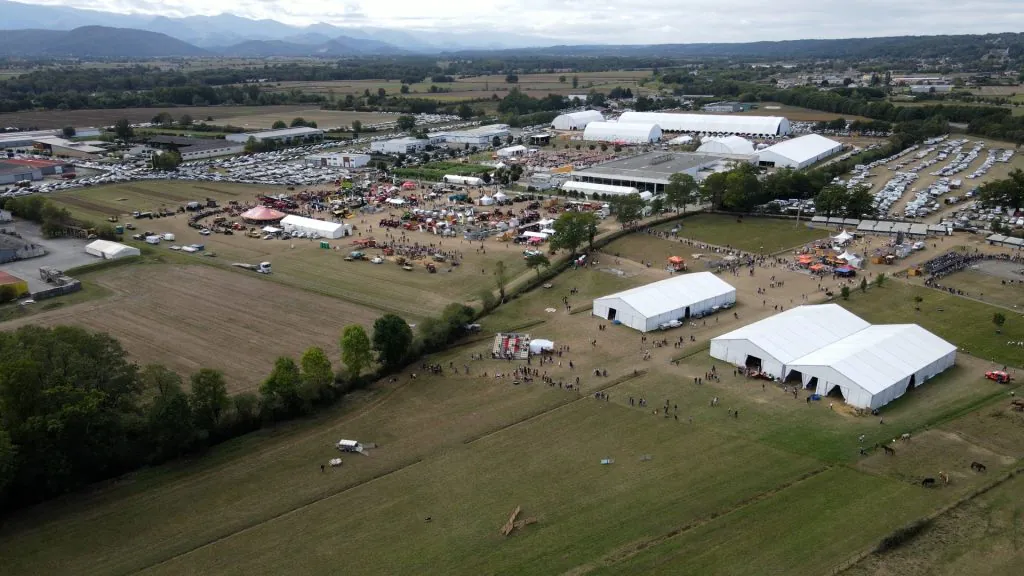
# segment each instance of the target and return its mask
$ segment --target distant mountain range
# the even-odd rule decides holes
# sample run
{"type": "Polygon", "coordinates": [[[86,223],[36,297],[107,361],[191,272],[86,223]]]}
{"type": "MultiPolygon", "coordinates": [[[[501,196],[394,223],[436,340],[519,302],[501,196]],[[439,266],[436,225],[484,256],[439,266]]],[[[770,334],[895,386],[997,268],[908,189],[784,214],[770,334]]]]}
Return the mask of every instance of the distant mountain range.
{"type": "Polygon", "coordinates": [[[351,55],[416,53],[431,54],[454,50],[503,49],[550,45],[556,43],[554,39],[512,34],[496,35],[489,33],[446,31],[442,37],[432,33],[372,27],[343,27],[320,23],[304,27],[292,26],[268,19],[255,20],[227,14],[212,16],[192,16],[180,18],[116,13],[55,6],[47,6],[0,0],[0,43],[6,44],[4,37],[12,30],[27,30],[70,31],[78,28],[97,26],[130,29],[159,33],[206,50],[211,54],[223,54],[227,48],[239,46],[240,55],[283,56],[321,55],[340,56],[351,55]],[[275,42],[271,44],[252,44],[252,42],[275,42]]]}

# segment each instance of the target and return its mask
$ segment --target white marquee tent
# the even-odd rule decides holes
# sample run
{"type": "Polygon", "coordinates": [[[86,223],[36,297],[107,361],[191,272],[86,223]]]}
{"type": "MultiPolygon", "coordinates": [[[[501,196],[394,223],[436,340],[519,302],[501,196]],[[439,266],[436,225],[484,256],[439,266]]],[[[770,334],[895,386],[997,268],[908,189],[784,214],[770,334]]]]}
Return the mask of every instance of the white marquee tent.
{"type": "Polygon", "coordinates": [[[752,155],[756,153],[753,144],[748,140],[740,136],[731,135],[729,136],[705,138],[697,151],[699,153],[720,154],[741,155],[752,155]]]}
{"type": "Polygon", "coordinates": [[[567,181],[560,187],[564,191],[581,192],[589,196],[597,193],[621,196],[639,193],[638,189],[634,187],[607,185],[587,182],[567,181]]]}
{"type": "Polygon", "coordinates": [[[120,243],[104,240],[96,240],[86,245],[85,249],[86,253],[95,256],[105,259],[117,259],[132,256],[137,256],[141,255],[141,251],[137,248],[120,243]]]}
{"type": "Polygon", "coordinates": [[[649,123],[594,122],[590,122],[584,131],[583,139],[587,141],[618,142],[633,144],[640,144],[658,141],[661,137],[661,129],[657,124],[649,123]]]}
{"type": "Polygon", "coordinates": [[[508,158],[525,155],[528,151],[528,147],[521,145],[508,146],[510,147],[501,148],[496,151],[497,156],[504,158],[508,158]]]}
{"type": "Polygon", "coordinates": [[[288,233],[301,232],[307,234],[317,234],[323,237],[332,239],[339,238],[351,234],[351,226],[342,223],[332,222],[293,215],[288,215],[281,220],[280,226],[288,233]]]}
{"type": "Polygon", "coordinates": [[[710,352],[711,356],[738,366],[754,367],[760,364],[760,370],[776,378],[782,379],[786,377],[790,363],[820,348],[867,328],[870,324],[836,304],[826,304],[813,306],[798,306],[712,339],[710,352]]]}
{"type": "Polygon", "coordinates": [[[667,279],[596,299],[593,303],[593,315],[612,321],[617,320],[623,324],[642,332],[646,332],[658,329],[659,325],[674,320],[685,319],[697,313],[709,312],[713,307],[736,302],[736,289],[709,271],[678,275],[667,279]]]}
{"type": "Polygon", "coordinates": [[[671,113],[661,112],[624,112],[619,119],[619,123],[656,123],[664,132],[685,132],[715,134],[733,134],[764,137],[786,135],[790,134],[790,124],[786,118],[773,116],[724,115],[671,113]]]}
{"type": "Polygon", "coordinates": [[[824,396],[838,388],[846,402],[859,408],[872,409],[878,408],[901,396],[910,388],[918,386],[955,364],[957,348],[916,324],[871,326],[839,341],[826,346],[792,362],[787,368],[799,372],[805,388],[814,388],[816,393],[824,396]]]}
{"type": "Polygon", "coordinates": [[[583,129],[591,122],[602,122],[605,120],[600,112],[593,110],[576,112],[559,115],[552,122],[551,127],[558,130],[578,130],[583,129]]]}
{"type": "Polygon", "coordinates": [[[788,167],[796,169],[804,168],[842,151],[843,144],[816,134],[809,134],[800,137],[784,141],[759,151],[759,163],[781,167],[788,167]]]}
{"type": "Polygon", "coordinates": [[[668,141],[668,144],[672,144],[676,145],[687,144],[691,143],[693,141],[693,137],[688,135],[682,135],[674,138],[668,141]]]}

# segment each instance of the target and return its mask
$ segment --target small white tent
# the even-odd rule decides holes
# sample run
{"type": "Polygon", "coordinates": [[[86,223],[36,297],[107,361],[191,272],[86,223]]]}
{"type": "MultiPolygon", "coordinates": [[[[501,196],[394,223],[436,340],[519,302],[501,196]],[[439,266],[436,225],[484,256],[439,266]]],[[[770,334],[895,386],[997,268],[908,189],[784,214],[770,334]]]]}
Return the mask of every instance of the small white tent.
{"type": "Polygon", "coordinates": [[[529,346],[529,350],[531,354],[540,354],[546,351],[554,351],[554,345],[553,341],[542,339],[531,339],[529,346]]]}
{"type": "Polygon", "coordinates": [[[85,248],[86,253],[95,256],[105,259],[117,259],[132,256],[137,256],[141,255],[141,251],[137,248],[120,243],[103,240],[95,240],[87,245],[85,248]]]}
{"type": "Polygon", "coordinates": [[[612,321],[616,321],[642,332],[646,332],[658,329],[659,325],[675,320],[686,319],[696,314],[709,312],[715,307],[736,302],[736,289],[713,273],[706,272],[682,274],[667,279],[603,297],[594,300],[592,311],[593,315],[612,321]]]}
{"type": "Polygon", "coordinates": [[[840,244],[844,244],[848,242],[854,238],[854,236],[846,231],[844,229],[840,234],[832,238],[835,241],[840,244]]]}
{"type": "Polygon", "coordinates": [[[305,234],[317,234],[323,237],[333,239],[340,238],[347,235],[351,235],[351,226],[343,223],[331,222],[293,215],[289,215],[281,220],[281,227],[289,233],[301,232],[305,234]]]}

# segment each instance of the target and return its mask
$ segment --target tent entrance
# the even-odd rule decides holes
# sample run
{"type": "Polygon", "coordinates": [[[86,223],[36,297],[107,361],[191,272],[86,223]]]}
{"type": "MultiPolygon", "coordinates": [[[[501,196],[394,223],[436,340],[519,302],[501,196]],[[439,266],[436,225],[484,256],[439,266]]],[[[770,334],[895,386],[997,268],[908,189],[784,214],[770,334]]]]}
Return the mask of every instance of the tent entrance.
{"type": "Polygon", "coordinates": [[[762,359],[749,355],[746,357],[745,364],[746,368],[755,370],[760,371],[762,366],[762,359]]]}
{"type": "Polygon", "coordinates": [[[691,316],[691,310],[689,306],[688,305],[685,309],[683,319],[689,319],[691,316]]]}
{"type": "Polygon", "coordinates": [[[608,314],[608,318],[606,318],[610,321],[614,321],[616,318],[617,314],[617,310],[613,308],[609,308],[608,314]]]}
{"type": "Polygon", "coordinates": [[[834,385],[831,389],[827,394],[827,397],[832,398],[838,399],[844,401],[846,400],[839,385],[834,385]]]}
{"type": "Polygon", "coordinates": [[[916,374],[912,374],[908,383],[905,393],[909,393],[917,389],[916,374]]]}
{"type": "Polygon", "coordinates": [[[818,382],[818,378],[816,377],[812,377],[809,381],[807,385],[804,387],[807,389],[814,389],[816,390],[818,382]]]}
{"type": "Polygon", "coordinates": [[[802,373],[797,370],[791,370],[784,380],[784,382],[788,383],[793,382],[802,382],[802,373]]]}

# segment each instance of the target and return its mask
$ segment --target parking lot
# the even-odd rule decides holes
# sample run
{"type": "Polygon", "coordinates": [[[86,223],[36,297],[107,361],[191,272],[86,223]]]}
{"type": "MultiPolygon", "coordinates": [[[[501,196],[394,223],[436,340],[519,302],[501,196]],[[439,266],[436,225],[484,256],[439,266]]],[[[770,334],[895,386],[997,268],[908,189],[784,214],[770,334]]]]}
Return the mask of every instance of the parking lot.
{"type": "Polygon", "coordinates": [[[85,247],[89,240],[72,238],[50,239],[43,238],[39,226],[33,223],[19,220],[15,223],[17,232],[25,239],[45,247],[48,252],[45,256],[7,263],[0,265],[0,270],[7,272],[27,281],[32,292],[36,292],[49,286],[41,280],[38,271],[40,267],[49,266],[64,270],[96,262],[97,258],[85,253],[85,247]]]}

